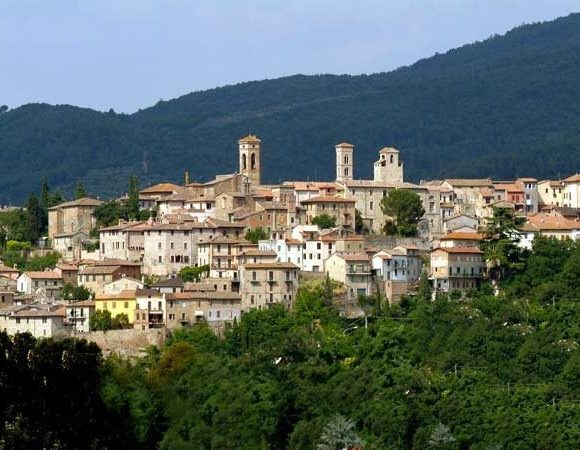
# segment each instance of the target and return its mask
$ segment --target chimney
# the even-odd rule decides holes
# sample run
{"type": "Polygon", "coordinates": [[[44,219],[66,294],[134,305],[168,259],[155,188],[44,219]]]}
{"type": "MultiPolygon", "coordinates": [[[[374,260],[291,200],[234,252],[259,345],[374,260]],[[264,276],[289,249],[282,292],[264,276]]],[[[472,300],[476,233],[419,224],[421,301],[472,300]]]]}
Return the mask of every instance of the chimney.
{"type": "Polygon", "coordinates": [[[184,174],[184,185],[186,186],[190,184],[190,175],[188,170],[186,170],[184,174]]]}

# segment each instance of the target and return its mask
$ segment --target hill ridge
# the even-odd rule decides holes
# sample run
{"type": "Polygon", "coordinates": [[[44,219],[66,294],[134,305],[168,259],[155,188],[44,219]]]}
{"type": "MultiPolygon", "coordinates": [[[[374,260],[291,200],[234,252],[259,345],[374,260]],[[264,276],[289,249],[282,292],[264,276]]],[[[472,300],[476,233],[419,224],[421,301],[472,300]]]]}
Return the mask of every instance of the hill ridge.
{"type": "Polygon", "coordinates": [[[37,189],[44,174],[52,186],[68,193],[79,178],[93,195],[111,196],[125,191],[128,177],[135,173],[143,186],[160,180],[179,181],[184,170],[189,169],[193,178],[202,180],[237,170],[237,139],[250,129],[261,136],[264,146],[262,166],[265,183],[281,179],[303,179],[311,175],[330,180],[334,173],[334,143],[347,139],[355,145],[355,176],[370,177],[377,150],[387,144],[401,149],[408,180],[450,176],[511,178],[519,174],[545,178],[576,172],[580,167],[580,66],[580,14],[573,14],[553,21],[517,27],[503,35],[459,47],[395,70],[368,75],[297,75],[244,83],[189,93],[128,115],[97,111],[72,105],[29,104],[0,114],[0,154],[5,169],[0,180],[0,204],[21,201],[29,192],[37,189]]]}

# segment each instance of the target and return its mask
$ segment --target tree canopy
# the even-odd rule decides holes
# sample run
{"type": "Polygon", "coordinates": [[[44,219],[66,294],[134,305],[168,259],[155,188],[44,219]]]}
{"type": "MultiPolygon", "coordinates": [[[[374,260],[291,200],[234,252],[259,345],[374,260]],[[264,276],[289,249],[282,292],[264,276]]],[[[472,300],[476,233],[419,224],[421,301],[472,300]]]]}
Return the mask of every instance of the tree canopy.
{"type": "Polygon", "coordinates": [[[259,227],[258,228],[254,228],[246,230],[245,239],[248,241],[254,243],[252,244],[256,244],[261,240],[265,240],[269,238],[269,234],[263,228],[259,227]]]}
{"type": "Polygon", "coordinates": [[[289,449],[342,448],[355,445],[367,449],[400,449],[579,448],[580,338],[580,304],[577,300],[580,242],[537,237],[530,252],[523,254],[521,264],[505,275],[500,293],[495,297],[487,284],[459,302],[443,295],[430,302],[428,292],[403,298],[399,303],[373,309],[365,329],[362,320],[342,317],[332,304],[334,283],[329,280],[301,286],[293,312],[281,306],[248,312],[217,337],[206,324],[174,331],[164,349],[147,348],[139,359],[127,360],[114,356],[103,360],[98,349],[80,341],[36,340],[25,334],[10,338],[0,332],[0,436],[9,448],[111,448],[178,449],[182,448],[289,449]]]}
{"type": "Polygon", "coordinates": [[[312,223],[313,225],[317,225],[319,228],[324,229],[332,228],[336,227],[336,218],[325,213],[320,215],[313,217],[312,219],[312,223]]]}
{"type": "Polygon", "coordinates": [[[381,200],[380,206],[383,213],[389,217],[384,230],[386,234],[397,234],[403,236],[415,236],[417,233],[417,225],[419,221],[425,213],[420,197],[415,192],[405,189],[394,189],[388,193],[388,195],[381,200]]]}

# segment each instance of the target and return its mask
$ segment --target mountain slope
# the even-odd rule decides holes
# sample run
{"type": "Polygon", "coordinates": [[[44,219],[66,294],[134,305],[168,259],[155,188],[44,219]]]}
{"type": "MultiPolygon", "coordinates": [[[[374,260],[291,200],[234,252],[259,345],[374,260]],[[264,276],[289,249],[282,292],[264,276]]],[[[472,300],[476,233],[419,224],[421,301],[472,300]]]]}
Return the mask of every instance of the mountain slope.
{"type": "Polygon", "coordinates": [[[420,61],[413,65],[389,73],[357,76],[297,76],[248,83],[189,94],[130,115],[119,115],[66,106],[28,105],[0,115],[0,155],[4,168],[0,181],[0,202],[18,201],[38,186],[41,175],[48,174],[50,184],[66,189],[81,178],[91,192],[107,195],[124,192],[129,174],[136,173],[145,184],[165,179],[179,181],[185,168],[190,170],[194,179],[205,180],[214,174],[236,171],[238,138],[250,130],[263,138],[263,180],[276,183],[281,179],[332,178],[334,174],[334,144],[345,139],[355,144],[355,177],[369,177],[378,149],[389,144],[403,151],[407,178],[414,180],[447,176],[490,176],[506,178],[522,175],[554,178],[580,169],[580,59],[580,14],[576,14],[550,22],[519,27],[503,36],[498,36],[420,61]]]}

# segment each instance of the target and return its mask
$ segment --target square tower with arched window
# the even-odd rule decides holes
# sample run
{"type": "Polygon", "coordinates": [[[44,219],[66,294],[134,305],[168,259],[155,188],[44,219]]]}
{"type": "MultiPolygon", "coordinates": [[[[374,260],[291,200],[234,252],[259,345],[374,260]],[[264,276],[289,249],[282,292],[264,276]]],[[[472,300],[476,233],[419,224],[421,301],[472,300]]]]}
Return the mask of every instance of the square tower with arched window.
{"type": "Polygon", "coordinates": [[[379,160],[374,163],[374,180],[395,184],[403,183],[403,163],[399,159],[399,150],[389,147],[385,147],[379,151],[379,160]]]}
{"type": "Polygon", "coordinates": [[[247,177],[249,181],[252,185],[256,186],[261,184],[261,167],[260,162],[261,140],[256,136],[250,134],[238,141],[239,147],[239,173],[247,177]]]}
{"type": "Polygon", "coordinates": [[[344,142],[335,146],[336,152],[336,181],[345,181],[353,179],[353,169],[354,165],[353,156],[354,145],[344,142]]]}

